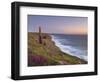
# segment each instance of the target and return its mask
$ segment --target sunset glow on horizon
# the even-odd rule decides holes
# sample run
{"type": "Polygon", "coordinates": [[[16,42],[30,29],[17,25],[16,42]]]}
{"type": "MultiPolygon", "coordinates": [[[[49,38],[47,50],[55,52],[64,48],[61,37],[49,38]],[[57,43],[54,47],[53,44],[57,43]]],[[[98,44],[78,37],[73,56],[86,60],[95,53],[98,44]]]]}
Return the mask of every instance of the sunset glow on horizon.
{"type": "Polygon", "coordinates": [[[74,27],[76,29],[73,29],[73,27],[67,27],[68,28],[64,29],[64,33],[67,34],[71,34],[82,35],[86,35],[87,33],[87,28],[83,27],[74,27]]]}
{"type": "Polygon", "coordinates": [[[86,17],[78,17],[64,16],[47,16],[43,15],[45,16],[41,15],[28,15],[28,32],[38,32],[38,27],[41,26],[42,32],[45,33],[51,33],[66,34],[71,34],[86,35],[88,32],[88,18],[86,17]]]}

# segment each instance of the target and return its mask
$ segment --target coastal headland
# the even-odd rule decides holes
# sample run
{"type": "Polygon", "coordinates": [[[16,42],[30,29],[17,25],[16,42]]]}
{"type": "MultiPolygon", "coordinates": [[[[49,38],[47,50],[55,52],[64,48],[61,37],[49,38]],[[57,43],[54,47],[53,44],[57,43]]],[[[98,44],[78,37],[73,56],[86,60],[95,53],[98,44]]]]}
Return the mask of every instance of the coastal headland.
{"type": "Polygon", "coordinates": [[[41,37],[39,38],[39,33],[37,32],[28,32],[28,66],[43,66],[58,65],[70,65],[83,64],[87,64],[87,61],[84,60],[77,57],[71,55],[67,53],[62,52],[59,47],[58,48],[52,40],[52,36],[51,38],[50,34],[46,33],[41,33],[41,37]],[[42,41],[38,39],[40,39],[41,39],[42,37],[42,41]]]}

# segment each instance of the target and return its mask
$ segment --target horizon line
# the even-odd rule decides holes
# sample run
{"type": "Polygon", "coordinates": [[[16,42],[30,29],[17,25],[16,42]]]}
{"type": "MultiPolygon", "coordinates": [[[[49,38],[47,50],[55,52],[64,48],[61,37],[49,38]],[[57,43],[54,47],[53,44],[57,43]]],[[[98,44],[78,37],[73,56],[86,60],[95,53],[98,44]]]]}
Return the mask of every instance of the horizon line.
{"type": "MultiPolygon", "coordinates": [[[[51,33],[43,32],[41,33],[52,34],[61,34],[72,35],[89,35],[87,34],[73,34],[61,33],[51,33]]],[[[37,32],[27,31],[33,33],[39,33],[37,32]]]]}

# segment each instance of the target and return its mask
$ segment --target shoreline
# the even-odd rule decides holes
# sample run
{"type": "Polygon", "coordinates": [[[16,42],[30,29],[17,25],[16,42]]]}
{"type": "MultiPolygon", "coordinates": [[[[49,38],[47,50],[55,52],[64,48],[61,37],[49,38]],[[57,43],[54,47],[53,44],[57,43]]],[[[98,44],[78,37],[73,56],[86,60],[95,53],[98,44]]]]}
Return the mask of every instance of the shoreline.
{"type": "Polygon", "coordinates": [[[77,55],[75,55],[69,51],[67,49],[66,51],[60,46],[62,46],[61,43],[54,39],[54,35],[50,34],[52,35],[50,35],[53,42],[54,42],[57,47],[59,47],[59,48],[63,53],[70,54],[72,56],[77,57],[87,62],[87,59],[85,58],[83,58],[77,55]]]}

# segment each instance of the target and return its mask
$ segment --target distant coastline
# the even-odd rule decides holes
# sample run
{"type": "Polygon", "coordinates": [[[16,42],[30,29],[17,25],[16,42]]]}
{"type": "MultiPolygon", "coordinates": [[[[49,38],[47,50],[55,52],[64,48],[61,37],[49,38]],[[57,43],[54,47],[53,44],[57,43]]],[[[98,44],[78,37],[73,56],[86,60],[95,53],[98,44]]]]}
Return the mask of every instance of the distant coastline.
{"type": "Polygon", "coordinates": [[[86,63],[88,62],[83,59],[78,58],[80,57],[73,56],[68,53],[65,53],[61,51],[61,50],[52,39],[52,38],[49,34],[45,33],[42,33],[44,43],[43,41],[43,44],[39,44],[38,41],[38,33],[34,32],[36,33],[28,32],[28,66],[41,66],[56,65],[67,65],[82,64],[88,64],[86,63]]]}

